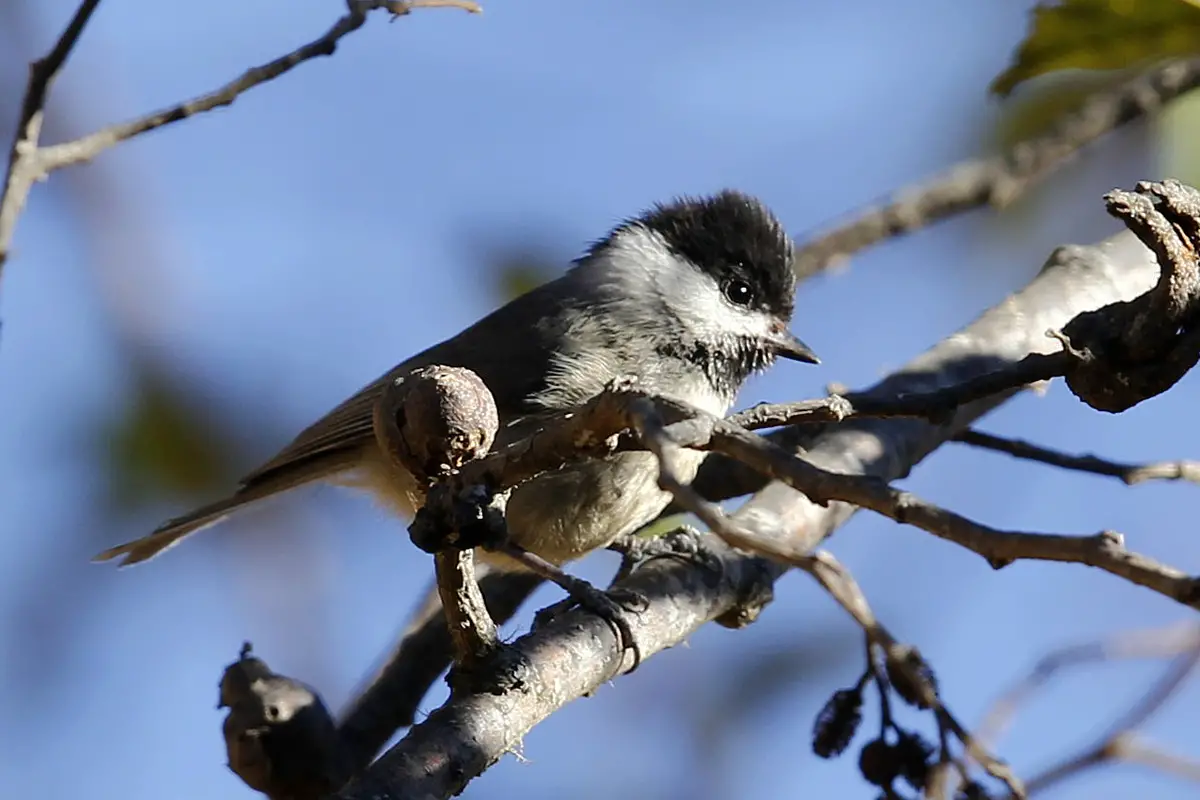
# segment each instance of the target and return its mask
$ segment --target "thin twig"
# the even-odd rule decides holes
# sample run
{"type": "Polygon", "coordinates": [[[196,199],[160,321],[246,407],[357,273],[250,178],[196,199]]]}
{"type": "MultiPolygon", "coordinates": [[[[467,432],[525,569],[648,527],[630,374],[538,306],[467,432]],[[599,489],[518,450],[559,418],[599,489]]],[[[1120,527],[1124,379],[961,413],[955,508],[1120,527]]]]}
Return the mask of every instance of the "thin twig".
{"type": "Polygon", "coordinates": [[[455,654],[455,662],[467,671],[475,670],[493,654],[499,642],[496,626],[487,610],[475,576],[473,550],[457,550],[435,554],[435,565],[438,590],[455,654]]]}
{"type": "Polygon", "coordinates": [[[979,737],[984,741],[995,742],[1003,733],[1021,706],[1027,703],[1034,693],[1043,688],[1061,671],[1084,664],[1130,659],[1161,658],[1177,656],[1200,647],[1200,625],[1189,621],[1161,628],[1128,632],[1100,641],[1086,643],[1060,649],[1042,658],[1025,678],[1001,695],[994,703],[979,728],[979,737]]]}
{"type": "Polygon", "coordinates": [[[99,0],[84,0],[51,53],[33,64],[8,167],[3,195],[0,199],[0,271],[7,259],[17,221],[33,184],[57,169],[86,162],[121,142],[201,113],[232,104],[238,96],[257,86],[275,79],[308,60],[333,54],[340,39],[363,26],[369,12],[380,8],[400,17],[420,8],[453,7],[477,14],[482,8],[471,0],[347,0],[347,13],[321,36],[283,56],[248,70],[236,79],[213,91],[131,120],[106,127],[68,142],[39,147],[41,124],[48,89],[76,43],[99,0]]]}
{"type": "Polygon", "coordinates": [[[934,177],[894,193],[892,201],[860,211],[853,218],[809,240],[797,250],[796,269],[803,277],[827,268],[861,250],[886,239],[913,232],[966,211],[990,205],[1003,208],[1083,148],[1118,127],[1162,108],[1165,104],[1200,85],[1200,58],[1167,62],[1119,86],[1100,91],[1085,101],[1077,111],[1066,115],[1047,133],[1019,143],[1003,154],[961,163],[934,177]]]}
{"type": "Polygon", "coordinates": [[[0,276],[8,257],[17,222],[32,186],[42,172],[36,165],[39,155],[38,150],[47,95],[55,77],[60,72],[96,8],[101,0],[83,0],[51,51],[43,58],[32,63],[7,167],[3,193],[0,197],[0,276]]]}
{"type": "MultiPolygon", "coordinates": [[[[688,446],[710,448],[738,460],[802,492],[810,500],[821,503],[837,500],[873,511],[901,523],[912,525],[978,553],[997,569],[1019,560],[1044,560],[1086,564],[1113,574],[1195,608],[1200,608],[1200,581],[1177,569],[1126,549],[1122,535],[1108,530],[1093,536],[1074,536],[998,530],[984,525],[873,478],[832,472],[788,453],[768,440],[720,420],[713,420],[710,440],[679,442],[688,446]]],[[[804,551],[788,550],[797,546],[796,542],[777,543],[778,554],[789,558],[804,557],[804,551]]]]}
{"type": "Polygon", "coordinates": [[[876,393],[858,392],[838,393],[826,398],[787,403],[771,404],[763,403],[728,417],[730,423],[749,430],[800,424],[837,423],[853,417],[882,418],[912,418],[943,422],[950,418],[958,408],[974,401],[1064,375],[1074,361],[1072,355],[1064,351],[1048,354],[1034,353],[1021,360],[959,384],[925,392],[912,392],[883,398],[876,393]]]}
{"type": "MultiPolygon", "coordinates": [[[[1136,731],[1164,706],[1190,676],[1195,673],[1200,662],[1200,636],[1190,650],[1176,657],[1166,672],[1134,706],[1113,726],[1112,730],[1091,746],[1051,767],[1028,781],[1028,792],[1041,791],[1068,778],[1089,767],[1121,759],[1131,750],[1139,755],[1139,760],[1145,763],[1151,760],[1147,757],[1148,747],[1133,747],[1130,742],[1136,731]]],[[[1195,765],[1191,765],[1189,778],[1200,772],[1195,765]]],[[[1177,767],[1179,759],[1171,759],[1177,767]]]]}
{"type": "Polygon", "coordinates": [[[1101,458],[1091,454],[1073,455],[1054,450],[1022,440],[998,436],[973,429],[969,429],[954,436],[951,441],[1010,455],[1016,458],[1037,462],[1065,469],[1118,478],[1126,484],[1131,485],[1153,480],[1187,481],[1200,484],[1200,462],[1187,460],[1156,462],[1144,464],[1129,464],[1101,458]]]}
{"type": "Polygon", "coordinates": [[[1160,746],[1150,744],[1138,735],[1128,734],[1118,738],[1109,749],[1113,755],[1112,759],[1141,764],[1163,773],[1173,775],[1185,780],[1200,783],[1200,761],[1194,758],[1189,758],[1167,751],[1160,746]]]}
{"type": "Polygon", "coordinates": [[[1042,772],[1026,784],[1029,794],[1045,789],[1086,769],[1115,760],[1136,760],[1191,779],[1200,771],[1194,763],[1152,747],[1137,736],[1136,731],[1164,706],[1182,684],[1200,665],[1200,625],[1191,620],[1161,628],[1129,632],[1103,640],[1063,648],[1042,658],[1026,677],[1001,695],[994,703],[978,729],[978,740],[994,745],[1020,708],[1062,671],[1085,664],[1125,659],[1173,657],[1171,665],[1164,675],[1097,741],[1042,772]]]}
{"type": "Polygon", "coordinates": [[[831,555],[823,551],[800,555],[778,546],[778,539],[743,528],[732,520],[716,505],[705,500],[680,478],[675,465],[682,449],[666,432],[653,406],[645,401],[639,401],[634,411],[639,431],[647,446],[658,458],[660,469],[660,485],[672,494],[680,505],[695,515],[731,546],[781,561],[811,574],[825,589],[860,625],[871,642],[883,649],[888,658],[913,673],[907,677],[924,693],[923,704],[934,710],[940,725],[953,734],[991,775],[1005,782],[1017,798],[1024,797],[1024,789],[1020,781],[1005,764],[989,754],[944,706],[934,690],[916,670],[910,669],[912,663],[907,656],[911,651],[891,635],[877,619],[853,576],[831,555]]]}
{"type": "Polygon", "coordinates": [[[44,148],[39,156],[39,166],[45,172],[88,161],[105,150],[123,141],[192,116],[232,104],[240,95],[255,87],[279,77],[300,64],[317,57],[334,55],[339,40],[362,27],[370,11],[383,9],[397,16],[408,14],[414,8],[441,6],[451,6],[475,13],[482,10],[477,4],[466,0],[440,3],[418,2],[407,3],[394,0],[348,0],[346,14],[321,36],[274,60],[247,70],[241,75],[218,89],[138,118],[110,126],[66,143],[44,148]]]}

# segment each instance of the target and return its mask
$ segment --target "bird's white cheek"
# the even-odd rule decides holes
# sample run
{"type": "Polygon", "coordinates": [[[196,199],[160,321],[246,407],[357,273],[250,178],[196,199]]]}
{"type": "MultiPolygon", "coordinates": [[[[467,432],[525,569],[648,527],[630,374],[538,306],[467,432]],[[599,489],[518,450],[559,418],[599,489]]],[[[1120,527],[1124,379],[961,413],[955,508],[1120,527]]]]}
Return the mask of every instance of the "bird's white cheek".
{"type": "Polygon", "coordinates": [[[734,307],[718,295],[694,307],[688,325],[700,338],[715,341],[732,338],[757,340],[770,337],[772,324],[770,318],[763,314],[734,307]]]}

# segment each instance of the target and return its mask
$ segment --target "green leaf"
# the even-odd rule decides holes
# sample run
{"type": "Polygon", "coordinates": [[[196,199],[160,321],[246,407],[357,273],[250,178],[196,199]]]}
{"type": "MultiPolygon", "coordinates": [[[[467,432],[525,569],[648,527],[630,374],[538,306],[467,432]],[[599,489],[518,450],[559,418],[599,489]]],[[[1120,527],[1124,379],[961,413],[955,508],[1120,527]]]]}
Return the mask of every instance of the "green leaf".
{"type": "Polygon", "coordinates": [[[1145,62],[1200,53],[1200,0],[1062,0],[1055,4],[1041,4],[1032,11],[1029,33],[1015,54],[1012,64],[992,82],[990,92],[1006,97],[1022,82],[1047,73],[1068,69],[1121,69],[1145,62]]]}

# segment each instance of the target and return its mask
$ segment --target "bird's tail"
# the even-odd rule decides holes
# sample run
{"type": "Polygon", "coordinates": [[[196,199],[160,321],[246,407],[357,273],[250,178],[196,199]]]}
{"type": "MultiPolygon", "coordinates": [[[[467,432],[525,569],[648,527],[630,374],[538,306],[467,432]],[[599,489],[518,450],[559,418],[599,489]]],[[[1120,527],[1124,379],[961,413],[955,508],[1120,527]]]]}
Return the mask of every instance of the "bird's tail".
{"type": "Polygon", "coordinates": [[[355,466],[355,461],[348,454],[330,453],[321,457],[293,463],[258,476],[228,497],[167,521],[147,536],[112,547],[93,557],[93,562],[103,562],[122,557],[119,566],[124,567],[146,561],[173,546],[189,535],[215,525],[240,508],[280,493],[327,477],[355,466]]]}

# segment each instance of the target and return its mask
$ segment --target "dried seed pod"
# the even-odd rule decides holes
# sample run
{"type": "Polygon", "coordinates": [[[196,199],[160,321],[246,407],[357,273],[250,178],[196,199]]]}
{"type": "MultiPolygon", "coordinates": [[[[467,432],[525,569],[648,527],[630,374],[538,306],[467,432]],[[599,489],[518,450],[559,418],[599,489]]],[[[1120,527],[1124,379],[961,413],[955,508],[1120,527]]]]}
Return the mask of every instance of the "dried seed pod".
{"type": "Polygon", "coordinates": [[[414,476],[421,485],[428,485],[452,473],[466,463],[484,455],[490,450],[499,425],[497,408],[493,396],[479,376],[469,369],[436,365],[415,370],[397,379],[387,386],[375,406],[373,424],[377,440],[387,455],[414,476]]]}
{"type": "Polygon", "coordinates": [[[900,762],[900,776],[915,789],[923,791],[927,783],[931,767],[930,760],[934,753],[934,747],[918,734],[910,731],[901,731],[894,747],[900,762]]]}
{"type": "Polygon", "coordinates": [[[901,765],[895,748],[881,737],[866,744],[860,753],[859,764],[860,771],[864,779],[874,785],[882,787],[890,787],[901,772],[901,765]]]}
{"type": "Polygon", "coordinates": [[[812,747],[815,754],[826,759],[838,756],[847,748],[857,731],[862,719],[861,711],[863,700],[861,688],[836,690],[818,714],[814,726],[812,747]]]}
{"type": "Polygon", "coordinates": [[[915,647],[906,644],[895,649],[895,653],[889,653],[886,663],[886,668],[888,680],[897,695],[907,703],[921,709],[927,709],[931,707],[927,697],[937,695],[938,685],[935,675],[915,647]]]}

